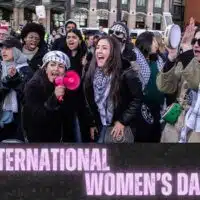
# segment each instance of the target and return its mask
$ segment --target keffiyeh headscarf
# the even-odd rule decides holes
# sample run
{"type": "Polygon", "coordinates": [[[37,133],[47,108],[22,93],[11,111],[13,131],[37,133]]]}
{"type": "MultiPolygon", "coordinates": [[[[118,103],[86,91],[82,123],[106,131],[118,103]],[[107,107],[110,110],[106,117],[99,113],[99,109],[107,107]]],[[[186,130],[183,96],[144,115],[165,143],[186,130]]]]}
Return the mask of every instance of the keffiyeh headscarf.
{"type": "Polygon", "coordinates": [[[106,126],[111,124],[113,117],[113,103],[111,99],[109,97],[111,85],[111,76],[106,76],[103,71],[103,70],[98,67],[97,66],[95,73],[93,83],[94,95],[96,104],[97,104],[100,115],[101,120],[102,124],[106,126]]]}
{"type": "Polygon", "coordinates": [[[117,31],[124,34],[124,38],[127,42],[129,39],[129,31],[126,25],[121,22],[115,22],[117,23],[113,23],[115,24],[109,29],[115,32],[117,32],[117,31]]]}
{"type": "Polygon", "coordinates": [[[71,66],[69,57],[67,55],[60,51],[51,51],[46,54],[45,55],[43,58],[43,63],[42,67],[46,66],[47,63],[51,61],[59,62],[60,63],[64,64],[66,69],[69,69],[71,66]]]}
{"type": "MultiPolygon", "coordinates": [[[[148,83],[150,78],[151,73],[149,65],[147,62],[147,61],[144,56],[139,49],[135,47],[134,50],[134,51],[136,54],[136,61],[139,66],[139,75],[140,81],[142,82],[143,90],[148,83]]],[[[164,62],[160,56],[158,54],[157,67],[158,65],[158,70],[160,71],[162,70],[164,66],[164,62]]]]}

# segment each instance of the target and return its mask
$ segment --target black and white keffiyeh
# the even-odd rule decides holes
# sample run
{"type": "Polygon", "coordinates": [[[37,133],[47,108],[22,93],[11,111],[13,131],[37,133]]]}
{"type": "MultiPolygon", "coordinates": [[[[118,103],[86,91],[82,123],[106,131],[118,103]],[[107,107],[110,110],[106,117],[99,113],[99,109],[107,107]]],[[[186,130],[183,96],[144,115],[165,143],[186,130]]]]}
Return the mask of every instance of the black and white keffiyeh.
{"type": "Polygon", "coordinates": [[[118,32],[123,33],[125,38],[127,38],[128,37],[127,32],[124,26],[123,26],[119,23],[117,23],[111,27],[111,30],[115,31],[113,32],[118,32]]]}
{"type": "Polygon", "coordinates": [[[112,123],[113,115],[113,103],[111,99],[109,97],[111,86],[111,76],[106,76],[103,71],[98,67],[97,66],[95,73],[93,83],[94,95],[96,104],[97,104],[100,115],[101,120],[102,124],[106,126],[111,124],[112,123]]]}
{"type": "Polygon", "coordinates": [[[184,127],[182,128],[180,138],[179,143],[186,143],[187,141],[187,137],[188,133],[192,131],[200,134],[200,84],[199,87],[198,92],[194,92],[196,91],[192,90],[192,103],[190,107],[185,116],[184,127]]]}
{"type": "Polygon", "coordinates": [[[69,69],[71,66],[69,57],[67,55],[60,51],[51,51],[46,54],[45,55],[43,58],[43,65],[42,67],[46,66],[47,63],[51,61],[53,61],[61,63],[65,65],[66,69],[69,69]]]}
{"type": "MultiPolygon", "coordinates": [[[[134,50],[134,51],[136,54],[136,61],[139,66],[139,75],[140,81],[142,82],[143,90],[147,84],[148,84],[151,73],[151,71],[149,65],[146,60],[144,56],[139,49],[135,47],[134,50]]],[[[158,69],[160,72],[163,68],[164,66],[164,63],[161,57],[159,55],[158,58],[157,63],[158,69]]]]}

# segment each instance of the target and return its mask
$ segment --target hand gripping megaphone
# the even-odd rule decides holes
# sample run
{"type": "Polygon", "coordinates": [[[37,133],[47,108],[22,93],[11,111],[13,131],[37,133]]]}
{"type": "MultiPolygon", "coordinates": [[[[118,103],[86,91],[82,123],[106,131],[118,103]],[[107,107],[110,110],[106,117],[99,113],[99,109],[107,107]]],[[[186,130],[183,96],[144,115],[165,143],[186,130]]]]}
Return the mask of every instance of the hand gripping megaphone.
{"type": "MultiPolygon", "coordinates": [[[[80,77],[74,70],[70,70],[66,72],[65,76],[59,77],[58,76],[55,80],[55,85],[58,86],[63,86],[69,90],[76,90],[80,85],[80,77]]],[[[60,101],[63,101],[63,96],[61,96],[57,99],[60,101]]]]}

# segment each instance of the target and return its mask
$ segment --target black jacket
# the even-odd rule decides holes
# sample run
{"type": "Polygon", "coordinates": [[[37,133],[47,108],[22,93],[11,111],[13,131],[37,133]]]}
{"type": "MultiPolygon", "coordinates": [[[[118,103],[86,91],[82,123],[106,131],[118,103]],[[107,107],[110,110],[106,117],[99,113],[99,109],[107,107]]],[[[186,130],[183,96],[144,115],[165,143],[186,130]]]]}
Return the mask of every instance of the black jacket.
{"type": "Polygon", "coordinates": [[[42,66],[43,62],[42,60],[44,56],[48,51],[46,44],[44,44],[46,43],[42,44],[39,48],[37,52],[29,62],[28,60],[29,64],[29,65],[33,71],[34,72],[35,72],[42,66]]]}
{"type": "Polygon", "coordinates": [[[57,99],[54,93],[54,84],[49,81],[45,71],[43,69],[37,71],[32,79],[30,80],[25,89],[25,104],[23,110],[23,119],[24,129],[26,133],[29,142],[58,142],[61,140],[62,134],[64,131],[68,137],[68,142],[73,140],[70,138],[71,134],[71,130],[62,130],[63,126],[63,122],[67,123],[65,116],[69,115],[66,110],[67,95],[64,96],[64,101],[60,103],[57,99]]]}
{"type": "MultiPolygon", "coordinates": [[[[66,118],[67,124],[64,124],[65,128],[63,128],[68,130],[72,128],[71,133],[72,132],[75,132],[75,126],[73,127],[69,124],[74,124],[75,117],[79,117],[78,118],[80,129],[82,136],[82,140],[84,141],[88,141],[89,136],[88,131],[89,133],[88,128],[86,124],[85,110],[84,95],[82,89],[82,82],[81,80],[81,85],[77,90],[73,91],[68,91],[68,96],[67,101],[68,101],[67,105],[67,109],[69,114],[66,118]]],[[[75,71],[80,75],[78,76],[82,77],[83,70],[82,61],[83,56],[86,54],[86,48],[85,43],[81,43],[83,44],[79,47],[77,54],[73,57],[71,54],[71,50],[67,47],[66,41],[66,37],[62,38],[60,38],[55,41],[52,50],[57,50],[61,51],[67,55],[70,59],[71,67],[70,69],[75,71]]]]}
{"type": "MultiPolygon", "coordinates": [[[[134,123],[140,109],[142,100],[142,88],[141,83],[138,77],[136,72],[131,68],[126,68],[123,64],[123,68],[120,83],[120,98],[118,106],[115,108],[114,112],[113,123],[117,121],[121,122],[124,126],[130,125],[130,126],[135,128],[135,124],[134,123]]],[[[100,130],[102,125],[99,112],[96,104],[94,98],[94,93],[92,84],[92,82],[90,87],[86,87],[84,84],[84,88],[85,96],[87,104],[87,108],[88,122],[90,127],[96,127],[100,130]]],[[[123,61],[124,65],[125,61],[123,61]]]]}

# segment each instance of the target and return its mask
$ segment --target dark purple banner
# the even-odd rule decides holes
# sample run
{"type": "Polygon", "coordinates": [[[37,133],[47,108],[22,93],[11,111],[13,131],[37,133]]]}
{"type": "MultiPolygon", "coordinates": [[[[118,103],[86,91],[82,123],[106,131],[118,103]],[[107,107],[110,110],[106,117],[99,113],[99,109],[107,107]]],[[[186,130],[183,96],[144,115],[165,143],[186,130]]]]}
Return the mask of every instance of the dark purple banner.
{"type": "Polygon", "coordinates": [[[70,144],[56,145],[0,145],[0,188],[1,200],[6,199],[40,200],[45,199],[63,200],[66,199],[141,199],[199,199],[200,193],[200,177],[198,152],[200,152],[200,148],[198,145],[162,144],[158,144],[152,145],[148,144],[112,145],[74,145],[70,144]]]}

